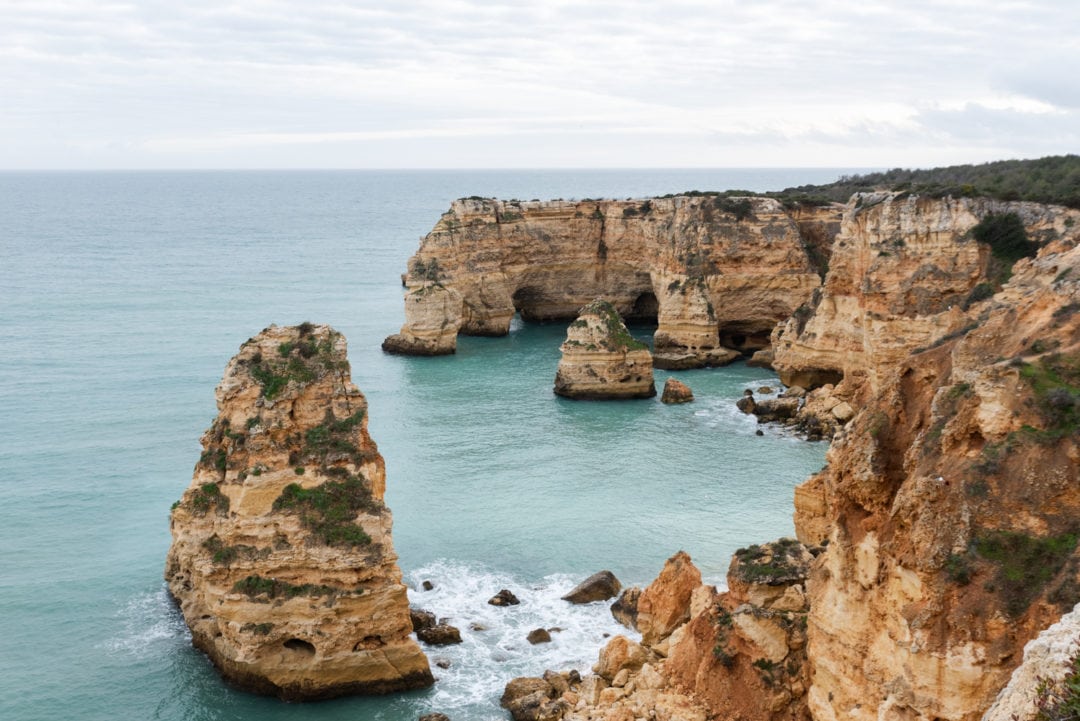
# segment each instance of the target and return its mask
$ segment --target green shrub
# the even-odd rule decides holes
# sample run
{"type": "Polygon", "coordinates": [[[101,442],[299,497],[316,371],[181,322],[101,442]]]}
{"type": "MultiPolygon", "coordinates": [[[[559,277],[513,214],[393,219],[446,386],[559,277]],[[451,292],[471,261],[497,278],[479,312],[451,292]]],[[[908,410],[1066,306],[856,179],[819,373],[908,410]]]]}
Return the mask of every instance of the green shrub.
{"type": "Polygon", "coordinates": [[[976,240],[989,246],[994,257],[1010,266],[1018,260],[1025,257],[1033,257],[1037,252],[1039,246],[1030,240],[1022,221],[1017,213],[991,213],[983,218],[971,231],[976,240]]]}
{"type": "Polygon", "coordinates": [[[295,483],[287,485],[273,505],[274,510],[298,513],[302,524],[327,546],[367,546],[372,540],[354,521],[361,510],[371,511],[379,508],[379,504],[373,499],[367,482],[361,476],[350,476],[342,481],[329,481],[308,490],[295,483]]]}
{"type": "Polygon", "coordinates": [[[1013,531],[993,531],[977,537],[972,543],[973,551],[996,566],[995,585],[1003,594],[1007,613],[1014,618],[1022,615],[1048,582],[1058,574],[1074,551],[1078,540],[1077,535],[1071,533],[1040,538],[1013,531]]]}
{"type": "Polygon", "coordinates": [[[987,282],[981,282],[974,286],[962,304],[963,309],[967,310],[976,303],[990,298],[994,295],[994,288],[992,284],[987,282]]]}
{"type": "Polygon", "coordinates": [[[1036,721],[1075,721],[1080,718],[1080,653],[1070,660],[1069,668],[1064,678],[1057,683],[1043,679],[1038,686],[1036,704],[1037,710],[1036,721]]]}
{"type": "Polygon", "coordinates": [[[228,496],[221,493],[219,486],[215,483],[206,483],[190,493],[191,510],[197,515],[203,515],[213,508],[220,516],[228,513],[230,503],[228,496]]]}
{"type": "Polygon", "coordinates": [[[318,597],[323,596],[333,596],[343,593],[343,589],[322,585],[308,584],[296,585],[274,579],[270,579],[255,575],[250,575],[235,583],[232,590],[246,595],[253,599],[258,596],[265,595],[270,599],[279,598],[291,599],[300,596],[318,597]]]}

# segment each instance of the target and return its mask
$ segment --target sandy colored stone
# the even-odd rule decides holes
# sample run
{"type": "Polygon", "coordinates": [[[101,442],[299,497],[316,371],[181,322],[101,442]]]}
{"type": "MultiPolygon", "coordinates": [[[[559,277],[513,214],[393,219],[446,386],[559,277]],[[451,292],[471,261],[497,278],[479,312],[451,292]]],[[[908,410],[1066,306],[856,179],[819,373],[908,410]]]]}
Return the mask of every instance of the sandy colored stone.
{"type": "Polygon", "coordinates": [[[688,554],[681,551],[667,560],[659,576],[642,593],[638,602],[637,626],[642,635],[642,643],[649,646],[657,643],[667,636],[678,626],[690,619],[690,603],[692,594],[701,584],[701,574],[693,564],[688,554]]]}
{"type": "Polygon", "coordinates": [[[665,382],[661,399],[663,403],[672,404],[678,404],[692,402],[694,398],[692,391],[686,384],[670,376],[665,382]]]}
{"type": "Polygon", "coordinates": [[[829,216],[840,219],[840,205],[819,209],[810,221],[769,198],[676,197],[625,201],[511,201],[464,199],[454,202],[410,259],[406,276],[406,322],[394,343],[404,353],[414,337],[423,340],[419,347],[447,348],[446,334],[504,335],[516,311],[526,320],[573,320],[579,308],[598,297],[608,298],[625,318],[656,319],[656,367],[673,368],[721,365],[747,353],[767,347],[773,326],[806,300],[821,281],[806,251],[805,233],[828,234],[829,216]],[[462,302],[444,303],[445,317],[415,311],[415,322],[408,314],[413,292],[436,283],[460,296],[462,302]]]}
{"type": "Polygon", "coordinates": [[[647,346],[635,340],[630,334],[614,306],[606,300],[598,299],[582,307],[576,320],[568,328],[566,341],[559,347],[562,354],[556,373],[554,392],[562,397],[590,400],[646,398],[656,395],[652,369],[652,358],[647,346]]]}
{"type": "Polygon", "coordinates": [[[610,683],[621,670],[626,669],[637,670],[648,660],[648,651],[640,644],[621,635],[613,636],[600,653],[597,665],[594,669],[595,673],[610,683]]]}
{"type": "Polygon", "coordinates": [[[391,514],[383,503],[385,476],[383,460],[367,431],[366,399],[350,380],[344,337],[327,326],[306,324],[289,328],[270,327],[246,342],[228,365],[216,392],[218,416],[202,438],[203,452],[191,485],[171,513],[172,542],[164,574],[198,648],[204,651],[227,679],[248,690],[295,701],[358,693],[383,693],[427,686],[433,681],[426,658],[410,635],[412,628],[406,592],[391,541],[391,514]],[[305,521],[301,495],[338,486],[356,518],[335,524],[329,537],[305,521]]]}

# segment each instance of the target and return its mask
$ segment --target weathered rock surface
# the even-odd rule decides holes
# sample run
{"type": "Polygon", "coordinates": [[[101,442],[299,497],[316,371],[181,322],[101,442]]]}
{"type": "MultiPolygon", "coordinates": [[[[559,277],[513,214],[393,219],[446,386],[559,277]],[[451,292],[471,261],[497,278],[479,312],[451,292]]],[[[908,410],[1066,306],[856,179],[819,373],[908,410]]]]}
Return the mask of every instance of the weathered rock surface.
{"type": "Polygon", "coordinates": [[[562,354],[556,374],[554,392],[563,397],[589,400],[646,398],[656,396],[652,367],[652,358],[647,346],[632,337],[615,308],[607,301],[598,299],[581,308],[579,316],[568,328],[566,340],[560,348],[562,354]]]}
{"type": "Polygon", "coordinates": [[[668,404],[679,404],[693,402],[694,398],[692,391],[686,384],[670,376],[665,382],[662,394],[661,401],[668,404]]]}
{"type": "Polygon", "coordinates": [[[611,612],[616,621],[628,628],[636,630],[637,612],[638,603],[642,590],[638,587],[633,587],[625,589],[616,601],[611,607],[611,612]]]}
{"type": "Polygon", "coordinates": [[[568,593],[561,598],[575,604],[580,604],[606,600],[617,596],[622,588],[621,584],[612,572],[605,570],[596,573],[584,580],[568,593]]]}
{"type": "Polygon", "coordinates": [[[977,719],[987,709],[1019,661],[1023,645],[1075,603],[1079,560],[1072,540],[1080,505],[1076,413],[1080,382],[1076,359],[1080,353],[1080,256],[1076,226],[1080,213],[1026,204],[993,204],[988,201],[913,201],[889,197],[855,225],[849,241],[874,237],[873,249],[895,230],[902,241],[877,267],[900,255],[917,252],[920,265],[940,265],[943,275],[928,272],[926,289],[941,296],[940,303],[915,287],[874,275],[870,256],[859,255],[868,266],[859,272],[838,239],[829,276],[849,288],[827,307],[828,294],[787,357],[818,360],[792,369],[841,368],[846,376],[840,385],[854,414],[830,446],[827,467],[796,491],[796,529],[801,540],[830,543],[814,563],[807,583],[811,681],[806,700],[815,719],[977,719]],[[977,278],[974,243],[959,237],[986,207],[1017,210],[1033,232],[1048,227],[1057,235],[1033,260],[1020,260],[999,292],[963,311],[964,292],[977,278]],[[852,360],[830,366],[821,359],[835,352],[852,360]],[[797,346],[812,339],[816,350],[801,357],[797,346]],[[908,357],[912,344],[933,346],[908,357]],[[964,332],[950,336],[954,317],[964,332]],[[885,323],[867,315],[875,307],[885,323]],[[883,219],[899,217],[890,230],[883,219]]]}
{"type": "Polygon", "coordinates": [[[1060,691],[1064,678],[1074,672],[1073,662],[1080,652],[1080,604],[1024,647],[1023,662],[1012,674],[1007,685],[998,695],[994,703],[983,717],[981,721],[1034,721],[1039,715],[1039,702],[1044,690],[1060,691]]]}
{"type": "Polygon", "coordinates": [[[667,560],[658,578],[643,591],[637,603],[637,627],[642,635],[642,642],[646,645],[653,645],[670,635],[675,628],[689,619],[689,602],[694,589],[701,585],[701,574],[692,563],[688,554],[681,551],[667,560]]]}
{"type": "Polygon", "coordinates": [[[526,202],[473,199],[457,200],[420,244],[406,275],[406,323],[390,348],[400,352],[454,349],[453,334],[504,335],[516,311],[526,320],[572,320],[579,307],[600,296],[609,299],[624,318],[658,321],[654,342],[657,368],[719,366],[736,356],[723,348],[749,353],[767,346],[771,328],[807,300],[820,281],[810,256],[826,246],[840,216],[839,206],[789,211],[772,198],[673,197],[634,201],[526,202]],[[416,301],[413,294],[437,284],[447,291],[446,297],[416,301]]]}
{"type": "Polygon", "coordinates": [[[552,637],[549,631],[543,628],[539,628],[533,630],[528,633],[526,639],[530,644],[535,645],[542,643],[548,643],[552,641],[552,637]]]}
{"type": "Polygon", "coordinates": [[[427,356],[453,354],[456,350],[457,329],[461,321],[462,297],[456,290],[444,286],[436,280],[428,280],[411,288],[405,297],[405,324],[400,333],[386,337],[381,348],[386,352],[397,354],[427,356]]]}
{"type": "Polygon", "coordinates": [[[202,439],[203,451],[191,485],[171,513],[172,542],[164,575],[191,631],[194,645],[204,651],[227,679],[247,690],[293,700],[325,698],[345,694],[391,692],[430,685],[433,681],[426,658],[410,635],[412,629],[407,597],[391,542],[391,514],[383,503],[385,479],[384,463],[367,431],[366,400],[350,380],[344,337],[327,326],[302,325],[290,328],[270,327],[245,343],[228,365],[216,392],[218,415],[202,439]]]}
{"type": "Polygon", "coordinates": [[[506,606],[518,605],[520,602],[516,595],[507,589],[502,589],[486,602],[490,605],[503,607],[506,606]]]}
{"type": "Polygon", "coordinates": [[[441,622],[432,626],[420,629],[416,633],[419,640],[427,644],[436,646],[457,644],[462,642],[462,638],[459,629],[447,623],[441,622]]]}

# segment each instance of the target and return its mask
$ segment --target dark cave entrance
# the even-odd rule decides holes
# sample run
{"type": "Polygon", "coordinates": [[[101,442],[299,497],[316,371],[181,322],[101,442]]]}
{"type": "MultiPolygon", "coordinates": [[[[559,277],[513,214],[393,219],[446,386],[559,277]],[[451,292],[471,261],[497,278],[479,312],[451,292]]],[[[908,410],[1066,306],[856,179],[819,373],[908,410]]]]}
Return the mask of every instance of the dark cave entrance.
{"type": "Polygon", "coordinates": [[[658,321],[659,303],[655,293],[648,291],[639,295],[626,315],[625,321],[639,324],[656,325],[658,321]]]}

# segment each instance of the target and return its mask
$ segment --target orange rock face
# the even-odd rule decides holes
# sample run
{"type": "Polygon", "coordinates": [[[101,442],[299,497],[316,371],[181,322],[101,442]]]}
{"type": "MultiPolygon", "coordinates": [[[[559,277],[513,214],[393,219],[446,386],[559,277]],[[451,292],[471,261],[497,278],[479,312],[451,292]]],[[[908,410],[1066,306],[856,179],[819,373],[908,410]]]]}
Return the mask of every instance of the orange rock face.
{"type": "MultiPolygon", "coordinates": [[[[673,197],[636,201],[526,202],[473,199],[457,200],[424,239],[407,267],[406,322],[401,332],[386,341],[394,352],[453,352],[455,334],[503,335],[516,311],[528,320],[573,320],[582,306],[598,297],[611,301],[623,318],[656,320],[655,352],[675,367],[721,365],[734,357],[724,346],[746,352],[767,346],[771,328],[806,300],[820,283],[798,223],[776,200],[764,198],[673,197]]],[[[838,218],[838,209],[820,209],[802,225],[820,232],[830,212],[838,218]]]]}
{"type": "Polygon", "coordinates": [[[384,462],[367,431],[367,402],[350,380],[344,337],[329,327],[306,324],[293,328],[270,327],[246,343],[229,363],[216,393],[219,414],[202,439],[203,451],[191,485],[171,511],[172,542],[164,575],[192,633],[193,644],[205,652],[227,679],[248,690],[298,701],[358,693],[382,693],[426,686],[434,682],[426,658],[412,637],[406,592],[391,541],[391,516],[383,501],[385,482],[384,462]]]}

